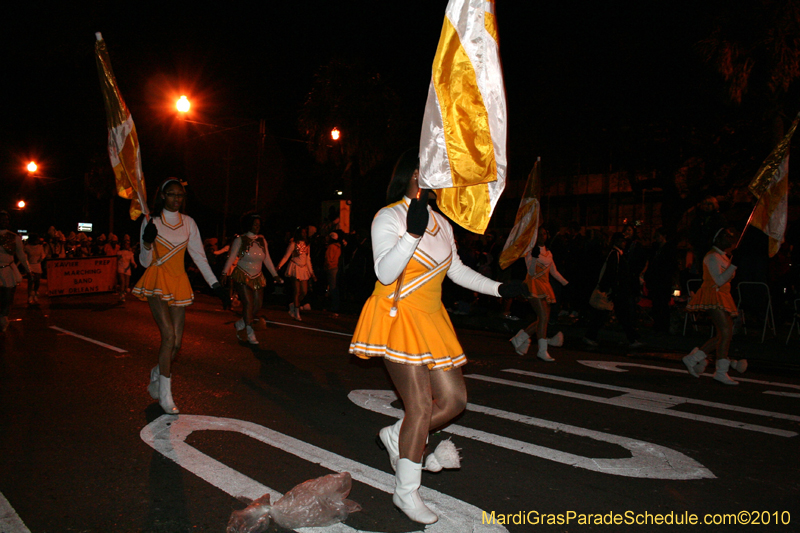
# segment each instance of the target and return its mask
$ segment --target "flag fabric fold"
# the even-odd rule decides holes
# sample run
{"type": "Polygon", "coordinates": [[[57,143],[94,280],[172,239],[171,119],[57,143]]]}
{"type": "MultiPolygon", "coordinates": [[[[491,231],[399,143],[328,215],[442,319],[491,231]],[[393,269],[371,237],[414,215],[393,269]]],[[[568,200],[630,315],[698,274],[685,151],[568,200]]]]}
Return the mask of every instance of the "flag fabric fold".
{"type": "Polygon", "coordinates": [[[750,190],[758,200],[748,223],[765,233],[769,238],[769,257],[775,256],[784,240],[788,213],[788,179],[789,149],[792,137],[800,119],[799,113],[785,136],[764,162],[749,185],[750,190]]]}
{"type": "Polygon", "coordinates": [[[541,158],[538,158],[528,177],[516,216],[514,225],[508,237],[499,259],[500,268],[505,269],[521,257],[527,255],[536,243],[540,214],[540,205],[539,201],[540,189],[541,158]]]}
{"type": "Polygon", "coordinates": [[[113,72],[105,42],[97,32],[95,47],[97,68],[104,101],[109,132],[108,139],[108,151],[115,176],[116,192],[121,197],[132,201],[129,212],[132,220],[136,220],[142,213],[147,214],[146,192],[137,133],[132,117],[121,95],[113,72]]]}
{"type": "Polygon", "coordinates": [[[433,65],[420,142],[420,187],[437,190],[437,203],[441,211],[458,224],[475,233],[484,233],[505,185],[507,164],[506,153],[507,121],[506,99],[499,53],[497,27],[494,11],[495,0],[449,0],[433,65]]]}

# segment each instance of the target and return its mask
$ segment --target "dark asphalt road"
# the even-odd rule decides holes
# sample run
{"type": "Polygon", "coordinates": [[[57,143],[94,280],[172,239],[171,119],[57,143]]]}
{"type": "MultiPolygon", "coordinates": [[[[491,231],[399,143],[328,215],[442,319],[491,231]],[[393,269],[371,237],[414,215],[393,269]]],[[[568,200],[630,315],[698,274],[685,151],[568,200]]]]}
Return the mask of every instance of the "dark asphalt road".
{"type": "MultiPolygon", "coordinates": [[[[0,339],[0,532],[145,532],[223,531],[232,511],[244,508],[244,499],[267,489],[281,494],[303,481],[345,468],[354,475],[352,498],[364,507],[333,531],[405,532],[423,529],[395,511],[385,490],[392,478],[387,458],[372,442],[378,429],[394,420],[386,392],[392,388],[380,361],[361,361],[346,354],[356,317],[333,318],[322,312],[306,312],[301,324],[277,307],[266,308],[267,329],[258,332],[262,349],[255,352],[236,341],[232,324],[237,315],[220,310],[216,301],[201,295],[188,312],[183,348],[174,369],[173,392],[182,416],[168,418],[146,392],[149,370],[155,363],[159,336],[145,303],[134,300],[120,306],[111,294],[52,299],[38,308],[25,308],[21,289],[10,328],[0,339]],[[52,326],[122,349],[122,353],[57,330],[52,326]]],[[[430,532],[507,531],[716,531],[732,529],[721,526],[584,525],[579,516],[621,514],[620,520],[642,520],[644,513],[680,516],[695,514],[701,523],[707,513],[732,514],[770,523],[734,529],[760,531],[800,531],[800,485],[798,451],[800,379],[775,372],[748,372],[739,387],[726,387],[706,377],[696,380],[681,371],[681,363],[648,355],[630,357],[583,352],[573,338],[551,352],[557,363],[517,357],[505,335],[464,330],[458,332],[470,360],[466,368],[470,407],[449,429],[431,437],[431,445],[451,436],[463,455],[462,470],[423,475],[423,483],[443,517],[430,532]],[[533,522],[544,514],[577,514],[567,525],[538,524],[482,526],[482,510],[498,516],[521,513],[533,522]]]]}

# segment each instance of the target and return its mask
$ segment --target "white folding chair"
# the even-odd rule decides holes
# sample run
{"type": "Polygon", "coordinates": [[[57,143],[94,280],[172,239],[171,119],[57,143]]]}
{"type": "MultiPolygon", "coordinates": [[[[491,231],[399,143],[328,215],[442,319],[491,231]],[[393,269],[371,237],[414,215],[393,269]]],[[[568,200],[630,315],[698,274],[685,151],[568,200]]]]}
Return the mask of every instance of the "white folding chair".
{"type": "Polygon", "coordinates": [[[769,286],[763,282],[748,282],[744,281],[739,283],[737,287],[738,295],[737,307],[742,318],[742,325],[746,336],[747,332],[745,311],[742,307],[743,291],[755,299],[760,293],[766,304],[763,329],[761,342],[763,343],[768,325],[770,325],[774,335],[777,336],[772,307],[771,302],[771,298],[769,286]]]}
{"type": "MultiPolygon", "coordinates": [[[[688,295],[687,303],[693,295],[702,286],[702,279],[691,279],[686,282],[687,288],[687,297],[688,295]]],[[[683,334],[685,336],[689,319],[691,318],[692,324],[695,331],[698,331],[697,322],[697,313],[687,311],[685,315],[683,334]]],[[[714,328],[712,323],[711,328],[711,332],[710,336],[713,336],[714,332],[714,328]]]]}
{"type": "Polygon", "coordinates": [[[800,299],[794,299],[794,316],[792,324],[788,336],[787,334],[786,344],[788,345],[790,337],[796,325],[798,330],[798,334],[800,334],[800,299]]]}

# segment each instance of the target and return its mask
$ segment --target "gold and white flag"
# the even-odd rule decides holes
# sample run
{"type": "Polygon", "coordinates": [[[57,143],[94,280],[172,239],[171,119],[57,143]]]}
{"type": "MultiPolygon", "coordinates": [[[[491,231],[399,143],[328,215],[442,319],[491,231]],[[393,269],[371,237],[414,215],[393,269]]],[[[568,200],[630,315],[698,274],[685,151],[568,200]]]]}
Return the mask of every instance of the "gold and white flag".
{"type": "Polygon", "coordinates": [[[759,199],[748,223],[764,232],[769,238],[769,257],[775,256],[784,240],[788,215],[788,171],[790,144],[800,118],[800,113],[794,120],[788,132],[761,166],[749,186],[750,191],[759,199]]]}
{"type": "Polygon", "coordinates": [[[505,92],[499,52],[494,0],[449,0],[432,70],[432,77],[425,110],[420,145],[420,188],[437,189],[437,203],[441,211],[458,224],[473,232],[483,234],[505,185],[507,164],[506,154],[507,116],[505,92]]]}
{"type": "Polygon", "coordinates": [[[536,244],[540,215],[540,204],[539,200],[540,192],[541,158],[538,158],[528,178],[525,189],[517,213],[514,225],[509,235],[499,259],[499,264],[504,270],[518,259],[527,255],[536,244]]]}
{"type": "Polygon", "coordinates": [[[117,193],[120,197],[132,200],[129,212],[132,220],[136,220],[142,213],[148,214],[145,186],[138,138],[132,117],[121,95],[113,72],[105,42],[100,33],[96,33],[95,51],[99,77],[104,101],[109,132],[108,139],[108,149],[111,162],[115,175],[117,193]]]}

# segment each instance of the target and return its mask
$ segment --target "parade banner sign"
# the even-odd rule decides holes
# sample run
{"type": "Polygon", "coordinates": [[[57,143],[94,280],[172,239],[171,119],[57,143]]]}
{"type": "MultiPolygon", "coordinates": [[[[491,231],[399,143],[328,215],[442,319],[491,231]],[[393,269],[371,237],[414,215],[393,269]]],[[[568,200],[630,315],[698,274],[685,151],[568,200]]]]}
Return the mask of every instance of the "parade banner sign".
{"type": "Polygon", "coordinates": [[[46,263],[48,296],[63,296],[90,293],[109,292],[113,291],[116,281],[117,257],[93,257],[91,258],[61,259],[51,259],[46,263]]]}

